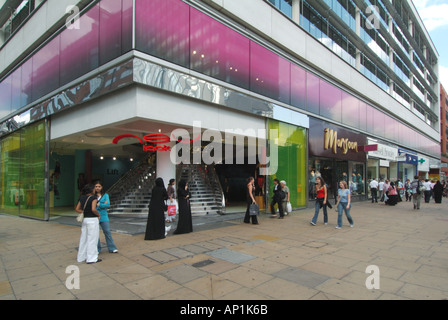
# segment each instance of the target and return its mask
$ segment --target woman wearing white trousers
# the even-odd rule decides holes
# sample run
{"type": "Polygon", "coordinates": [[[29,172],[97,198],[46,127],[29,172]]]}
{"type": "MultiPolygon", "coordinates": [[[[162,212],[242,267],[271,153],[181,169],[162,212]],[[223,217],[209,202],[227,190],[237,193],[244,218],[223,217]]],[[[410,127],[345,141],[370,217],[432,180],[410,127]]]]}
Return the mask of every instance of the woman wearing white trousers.
{"type": "Polygon", "coordinates": [[[88,184],[83,188],[81,196],[75,210],[79,213],[84,213],[84,217],[81,229],[81,234],[78,251],[77,260],[79,262],[86,261],[87,264],[99,262],[102,260],[98,258],[98,248],[97,248],[99,236],[99,223],[100,215],[97,209],[97,199],[95,195],[94,185],[88,184]]]}

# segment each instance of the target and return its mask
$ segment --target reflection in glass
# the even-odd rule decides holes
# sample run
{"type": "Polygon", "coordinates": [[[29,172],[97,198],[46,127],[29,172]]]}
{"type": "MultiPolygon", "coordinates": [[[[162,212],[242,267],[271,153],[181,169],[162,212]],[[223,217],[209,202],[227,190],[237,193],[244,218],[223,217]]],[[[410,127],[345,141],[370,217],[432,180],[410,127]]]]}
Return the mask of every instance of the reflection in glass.
{"type": "Polygon", "coordinates": [[[242,35],[195,9],[191,8],[190,14],[191,20],[191,34],[190,38],[191,54],[191,68],[197,71],[243,88],[249,89],[249,40],[242,35]]]}
{"type": "Polygon", "coordinates": [[[61,85],[66,84],[91,71],[99,66],[99,45],[98,41],[99,37],[99,6],[98,4],[93,7],[79,19],[79,29],[74,28],[70,29],[66,29],[60,34],[61,40],[60,63],[61,73],[61,85]]]}
{"type": "Polygon", "coordinates": [[[182,1],[174,0],[153,1],[141,0],[136,0],[136,15],[135,19],[136,31],[136,49],[149,54],[174,63],[185,67],[189,67],[189,6],[182,1]]]}
{"type": "Polygon", "coordinates": [[[251,71],[250,88],[251,90],[282,102],[289,103],[290,97],[290,62],[286,60],[269,50],[251,41],[250,50],[250,67],[251,71]]]}

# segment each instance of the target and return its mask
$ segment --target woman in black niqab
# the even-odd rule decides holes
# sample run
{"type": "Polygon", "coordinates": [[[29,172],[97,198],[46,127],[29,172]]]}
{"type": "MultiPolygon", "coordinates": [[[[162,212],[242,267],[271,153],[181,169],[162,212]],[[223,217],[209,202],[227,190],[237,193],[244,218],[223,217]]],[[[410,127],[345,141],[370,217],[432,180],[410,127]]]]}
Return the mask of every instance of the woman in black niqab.
{"type": "Polygon", "coordinates": [[[165,216],[166,206],[165,201],[169,198],[162,178],[157,178],[155,182],[155,186],[152,190],[151,200],[149,206],[149,211],[146,229],[145,240],[156,240],[165,238],[165,216]]]}
{"type": "Polygon", "coordinates": [[[193,231],[191,210],[190,203],[191,194],[190,193],[187,182],[185,180],[181,180],[178,184],[178,188],[177,192],[178,198],[179,218],[177,228],[174,232],[174,234],[178,234],[189,233],[193,231]]]}

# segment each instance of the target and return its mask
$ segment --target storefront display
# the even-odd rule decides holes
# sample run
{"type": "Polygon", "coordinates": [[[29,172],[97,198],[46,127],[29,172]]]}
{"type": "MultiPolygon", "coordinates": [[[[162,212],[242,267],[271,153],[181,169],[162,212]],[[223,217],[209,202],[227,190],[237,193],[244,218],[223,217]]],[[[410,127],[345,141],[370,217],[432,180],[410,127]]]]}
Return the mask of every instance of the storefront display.
{"type": "Polygon", "coordinates": [[[314,200],[315,196],[314,185],[316,177],[321,176],[326,183],[328,190],[329,199],[337,199],[337,194],[338,182],[342,180],[346,181],[351,191],[352,196],[364,198],[366,191],[366,183],[365,179],[366,169],[366,154],[360,147],[366,145],[366,140],[365,136],[354,132],[314,118],[310,118],[309,145],[309,154],[308,169],[309,173],[308,188],[308,196],[309,200],[314,200]]]}

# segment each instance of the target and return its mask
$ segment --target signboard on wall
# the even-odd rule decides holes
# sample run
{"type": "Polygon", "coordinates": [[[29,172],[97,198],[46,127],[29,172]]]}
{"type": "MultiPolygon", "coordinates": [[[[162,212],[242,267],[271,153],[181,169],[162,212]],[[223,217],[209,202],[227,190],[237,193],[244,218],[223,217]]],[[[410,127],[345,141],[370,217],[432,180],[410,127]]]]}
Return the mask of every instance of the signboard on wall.
{"type": "Polygon", "coordinates": [[[362,146],[366,145],[366,138],[365,136],[321,120],[310,117],[309,140],[309,153],[311,156],[315,156],[331,158],[335,158],[343,160],[349,160],[362,162],[366,161],[366,153],[363,151],[358,151],[358,146],[362,146]]]}
{"type": "Polygon", "coordinates": [[[386,160],[393,161],[397,161],[397,157],[399,156],[398,149],[399,148],[395,147],[375,142],[372,140],[368,139],[368,144],[372,144],[376,143],[378,145],[377,150],[368,152],[369,157],[373,157],[386,160]]]}

